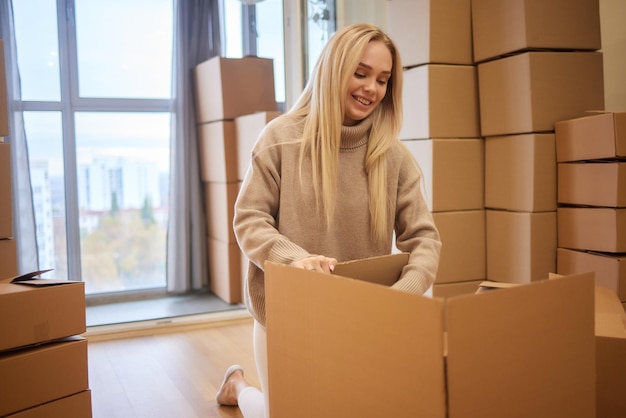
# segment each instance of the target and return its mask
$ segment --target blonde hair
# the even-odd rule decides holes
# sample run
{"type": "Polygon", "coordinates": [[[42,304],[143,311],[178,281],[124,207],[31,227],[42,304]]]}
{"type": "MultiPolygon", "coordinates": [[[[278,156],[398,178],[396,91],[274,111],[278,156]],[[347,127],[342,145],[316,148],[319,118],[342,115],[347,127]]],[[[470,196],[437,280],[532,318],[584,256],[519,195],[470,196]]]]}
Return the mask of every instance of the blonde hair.
{"type": "Polygon", "coordinates": [[[300,159],[300,168],[307,155],[311,158],[313,186],[318,208],[323,208],[328,226],[332,225],[336,192],[339,155],[341,140],[341,128],[344,117],[345,101],[349,82],[356,70],[366,48],[371,41],[380,41],[389,49],[392,59],[392,74],[389,80],[385,96],[370,116],[372,123],[364,167],[368,177],[369,191],[369,206],[373,236],[380,240],[387,238],[390,212],[387,196],[386,161],[386,152],[398,136],[402,121],[402,65],[396,46],[390,38],[376,26],[367,24],[355,24],[346,27],[333,35],[323,49],[313,70],[313,74],[299,98],[289,113],[304,120],[303,143],[300,159]]]}

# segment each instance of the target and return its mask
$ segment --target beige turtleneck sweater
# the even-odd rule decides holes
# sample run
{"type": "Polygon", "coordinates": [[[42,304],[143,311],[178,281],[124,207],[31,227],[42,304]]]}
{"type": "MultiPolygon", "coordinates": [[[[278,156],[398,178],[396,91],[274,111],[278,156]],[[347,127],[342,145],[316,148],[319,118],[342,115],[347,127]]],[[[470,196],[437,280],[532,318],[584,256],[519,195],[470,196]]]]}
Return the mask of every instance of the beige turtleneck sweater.
{"type": "Polygon", "coordinates": [[[415,160],[403,144],[398,140],[388,151],[387,171],[389,200],[394,210],[395,218],[389,220],[389,234],[384,243],[376,242],[371,234],[368,193],[368,180],[363,166],[371,124],[371,119],[366,119],[356,126],[343,126],[336,199],[336,220],[330,229],[325,227],[325,217],[317,212],[310,175],[310,160],[305,162],[302,172],[305,181],[301,183],[298,171],[302,126],[289,115],[283,115],[271,121],[261,134],[252,152],[251,162],[235,205],[234,230],[240,247],[250,260],[245,289],[246,305],[255,319],[265,326],[265,301],[263,265],[266,260],[287,264],[313,254],[335,257],[339,262],[383,255],[391,253],[394,227],[396,235],[396,247],[401,251],[410,253],[409,264],[404,268],[401,278],[393,287],[399,290],[423,294],[434,281],[438,266],[441,244],[438,232],[420,190],[421,172],[415,160]]]}

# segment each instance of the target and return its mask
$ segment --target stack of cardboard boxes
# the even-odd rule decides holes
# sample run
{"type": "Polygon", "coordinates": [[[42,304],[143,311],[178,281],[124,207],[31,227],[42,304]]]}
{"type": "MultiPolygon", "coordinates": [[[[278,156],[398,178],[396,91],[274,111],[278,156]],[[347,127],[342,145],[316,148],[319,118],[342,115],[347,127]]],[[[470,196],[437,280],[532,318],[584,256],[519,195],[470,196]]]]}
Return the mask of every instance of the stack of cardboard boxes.
{"type": "Polygon", "coordinates": [[[84,282],[57,281],[48,279],[16,281],[3,277],[0,281],[0,374],[0,416],[16,418],[58,418],[70,417],[84,418],[91,417],[91,394],[88,381],[88,357],[87,340],[79,335],[86,331],[84,282]]]}
{"type": "Polygon", "coordinates": [[[568,274],[587,271],[595,271],[597,283],[614,291],[626,307],[626,161],[626,112],[597,112],[584,117],[557,122],[555,126],[558,168],[558,232],[557,273],[568,274]]]}
{"type": "Polygon", "coordinates": [[[9,134],[6,90],[2,43],[0,39],[0,417],[15,418],[52,418],[71,417],[84,418],[91,417],[91,395],[88,384],[87,341],[78,335],[86,332],[84,283],[78,282],[43,280],[24,280],[12,282],[17,273],[16,243],[12,231],[12,203],[10,143],[1,140],[9,134]]]}
{"type": "Polygon", "coordinates": [[[431,1],[393,0],[388,3],[388,32],[397,45],[405,69],[403,73],[404,83],[403,92],[404,120],[400,138],[414,155],[423,172],[424,184],[423,192],[441,235],[443,246],[439,268],[433,291],[435,296],[448,296],[459,293],[474,292],[485,277],[485,234],[484,187],[483,173],[484,169],[483,141],[480,137],[477,92],[476,68],[473,64],[470,0],[449,0],[431,1]]]}
{"type": "Polygon", "coordinates": [[[228,303],[240,303],[243,299],[242,286],[247,261],[237,245],[232,226],[235,200],[248,165],[250,152],[256,138],[266,123],[278,114],[275,98],[273,60],[256,57],[232,58],[216,57],[197,65],[195,69],[196,109],[196,118],[198,133],[198,147],[201,175],[204,186],[205,210],[209,266],[209,281],[212,292],[228,303]]]}
{"type": "Polygon", "coordinates": [[[485,140],[485,195],[487,238],[487,278],[494,281],[520,283],[537,280],[556,270],[557,223],[555,142],[554,125],[557,121],[580,116],[590,109],[604,109],[603,67],[600,40],[599,1],[595,0],[568,1],[516,0],[504,2],[496,0],[472,0],[472,22],[475,60],[478,69],[481,133],[485,140]]]}

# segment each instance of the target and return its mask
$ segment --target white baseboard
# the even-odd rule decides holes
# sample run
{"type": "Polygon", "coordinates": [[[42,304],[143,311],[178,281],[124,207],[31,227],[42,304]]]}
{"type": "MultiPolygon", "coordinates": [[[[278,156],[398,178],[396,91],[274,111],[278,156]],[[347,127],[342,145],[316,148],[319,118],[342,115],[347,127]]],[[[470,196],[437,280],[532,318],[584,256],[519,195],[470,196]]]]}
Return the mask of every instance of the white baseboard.
{"type": "Polygon", "coordinates": [[[142,321],[87,327],[87,331],[81,335],[91,341],[101,341],[115,339],[126,338],[172,332],[182,332],[196,329],[229,325],[240,323],[253,322],[252,315],[245,309],[238,309],[220,312],[174,317],[154,320],[142,321]]]}

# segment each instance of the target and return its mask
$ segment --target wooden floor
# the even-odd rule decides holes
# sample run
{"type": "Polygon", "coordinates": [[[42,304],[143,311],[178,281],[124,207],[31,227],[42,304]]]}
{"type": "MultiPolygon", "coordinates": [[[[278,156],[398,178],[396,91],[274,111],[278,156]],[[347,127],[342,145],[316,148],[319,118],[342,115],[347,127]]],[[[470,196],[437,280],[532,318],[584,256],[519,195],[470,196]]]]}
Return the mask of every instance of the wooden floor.
{"type": "Polygon", "coordinates": [[[215,401],[215,395],[227,366],[236,363],[242,366],[249,381],[258,387],[258,379],[254,362],[252,346],[252,319],[214,326],[110,340],[89,338],[89,382],[92,393],[92,409],[94,418],[146,418],[243,417],[237,407],[219,407],[215,401]]]}

